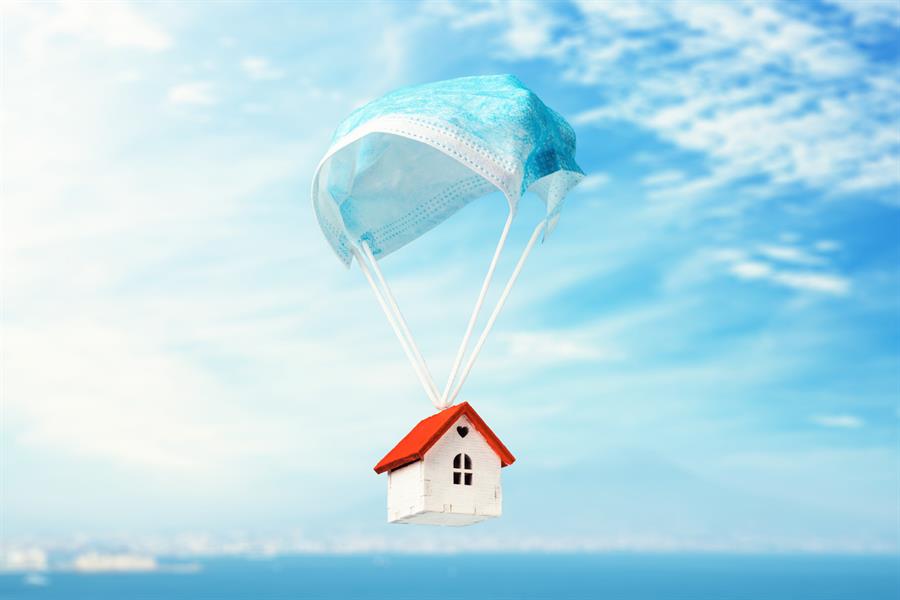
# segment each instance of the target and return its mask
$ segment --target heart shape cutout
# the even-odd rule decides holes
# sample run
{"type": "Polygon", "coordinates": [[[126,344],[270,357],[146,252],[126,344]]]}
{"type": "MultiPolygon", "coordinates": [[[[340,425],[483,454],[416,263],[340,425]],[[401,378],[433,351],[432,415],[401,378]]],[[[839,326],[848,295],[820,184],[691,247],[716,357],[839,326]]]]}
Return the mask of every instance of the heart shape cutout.
{"type": "Polygon", "coordinates": [[[466,426],[457,426],[456,430],[460,436],[461,437],[466,437],[470,429],[466,426]]]}

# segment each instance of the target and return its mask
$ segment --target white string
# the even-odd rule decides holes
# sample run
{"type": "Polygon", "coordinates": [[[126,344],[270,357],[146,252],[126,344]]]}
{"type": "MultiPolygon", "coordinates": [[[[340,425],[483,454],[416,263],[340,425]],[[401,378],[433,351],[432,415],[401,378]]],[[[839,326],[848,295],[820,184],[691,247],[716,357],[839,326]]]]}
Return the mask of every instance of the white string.
{"type": "Polygon", "coordinates": [[[500,296],[494,309],[483,331],[478,340],[454,390],[447,402],[442,401],[442,406],[449,406],[455,401],[477,358],[510,292],[513,285],[517,279],[527,258],[547,223],[546,218],[536,226],[528,243],[523,251],[515,268],[500,296]]]}
{"type": "Polygon", "coordinates": [[[393,314],[389,308],[365,261],[357,248],[351,246],[351,250],[371,288],[377,300],[388,320],[416,374],[426,393],[436,408],[440,408],[440,399],[437,394],[436,388],[429,374],[422,371],[421,366],[417,361],[402,330],[398,325],[393,314]]]}
{"type": "Polygon", "coordinates": [[[500,238],[455,361],[443,395],[440,395],[425,361],[370,248],[365,241],[361,242],[362,253],[353,245],[351,250],[398,339],[408,359],[412,365],[427,395],[438,410],[451,406],[458,396],[523,267],[540,234],[547,225],[546,218],[536,226],[501,294],[451,394],[447,395],[456,377],[483,304],[511,225],[513,215],[511,211],[500,238]],[[370,270],[369,261],[378,279],[377,284],[370,270]]]}
{"type": "Polygon", "coordinates": [[[441,408],[449,407],[448,397],[468,347],[469,342],[485,299],[503,248],[505,244],[515,213],[511,208],[508,217],[502,232],[473,310],[465,333],[456,355],[454,362],[441,398],[441,408]]]}
{"type": "Polygon", "coordinates": [[[442,405],[439,392],[425,360],[421,353],[396,301],[370,248],[366,240],[360,243],[363,251],[371,263],[382,289],[385,291],[385,295],[396,319],[408,342],[430,391],[429,396],[436,408],[440,409],[442,405]]]}

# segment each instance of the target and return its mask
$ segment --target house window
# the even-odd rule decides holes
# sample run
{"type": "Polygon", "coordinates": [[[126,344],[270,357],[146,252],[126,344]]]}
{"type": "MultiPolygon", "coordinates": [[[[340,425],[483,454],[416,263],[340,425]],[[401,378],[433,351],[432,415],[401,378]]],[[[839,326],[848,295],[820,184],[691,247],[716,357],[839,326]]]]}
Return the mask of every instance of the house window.
{"type": "Polygon", "coordinates": [[[457,454],[453,460],[453,484],[471,486],[473,481],[472,462],[470,457],[465,454],[457,454]]]}

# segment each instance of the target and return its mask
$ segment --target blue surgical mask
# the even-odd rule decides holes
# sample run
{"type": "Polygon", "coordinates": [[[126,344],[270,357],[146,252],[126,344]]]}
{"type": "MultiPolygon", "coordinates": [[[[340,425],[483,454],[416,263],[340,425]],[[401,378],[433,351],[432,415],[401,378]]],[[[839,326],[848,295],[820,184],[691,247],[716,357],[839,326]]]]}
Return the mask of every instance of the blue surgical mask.
{"type": "Polygon", "coordinates": [[[312,199],[321,228],[338,257],[349,267],[352,257],[351,246],[366,240],[377,259],[397,250],[439,224],[467,204],[499,189],[505,196],[513,213],[526,190],[534,193],[544,202],[548,219],[544,234],[553,230],[565,195],[584,175],[575,161],[575,135],[569,124],[512,75],[468,77],[399,89],[356,110],[337,127],[331,146],[318,167],[312,183],[312,199]]]}

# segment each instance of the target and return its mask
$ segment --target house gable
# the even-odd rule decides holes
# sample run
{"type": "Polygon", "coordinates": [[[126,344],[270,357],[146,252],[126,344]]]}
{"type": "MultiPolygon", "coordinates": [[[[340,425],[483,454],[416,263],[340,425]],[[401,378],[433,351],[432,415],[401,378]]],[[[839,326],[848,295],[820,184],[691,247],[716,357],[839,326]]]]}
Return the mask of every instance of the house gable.
{"type": "Polygon", "coordinates": [[[424,466],[425,508],[430,511],[493,515],[500,513],[500,485],[501,459],[484,437],[477,431],[466,415],[461,415],[446,432],[427,452],[422,462],[424,466]],[[468,427],[468,433],[464,438],[458,434],[456,427],[468,427]],[[457,468],[455,461],[457,455],[461,458],[457,468]],[[459,473],[459,479],[454,478],[454,473],[459,473]]]}
{"type": "Polygon", "coordinates": [[[454,425],[463,416],[471,427],[480,434],[498,458],[502,467],[512,464],[516,459],[500,440],[466,401],[458,405],[445,409],[419,422],[374,468],[376,473],[381,473],[399,468],[424,458],[426,454],[454,425]]]}

